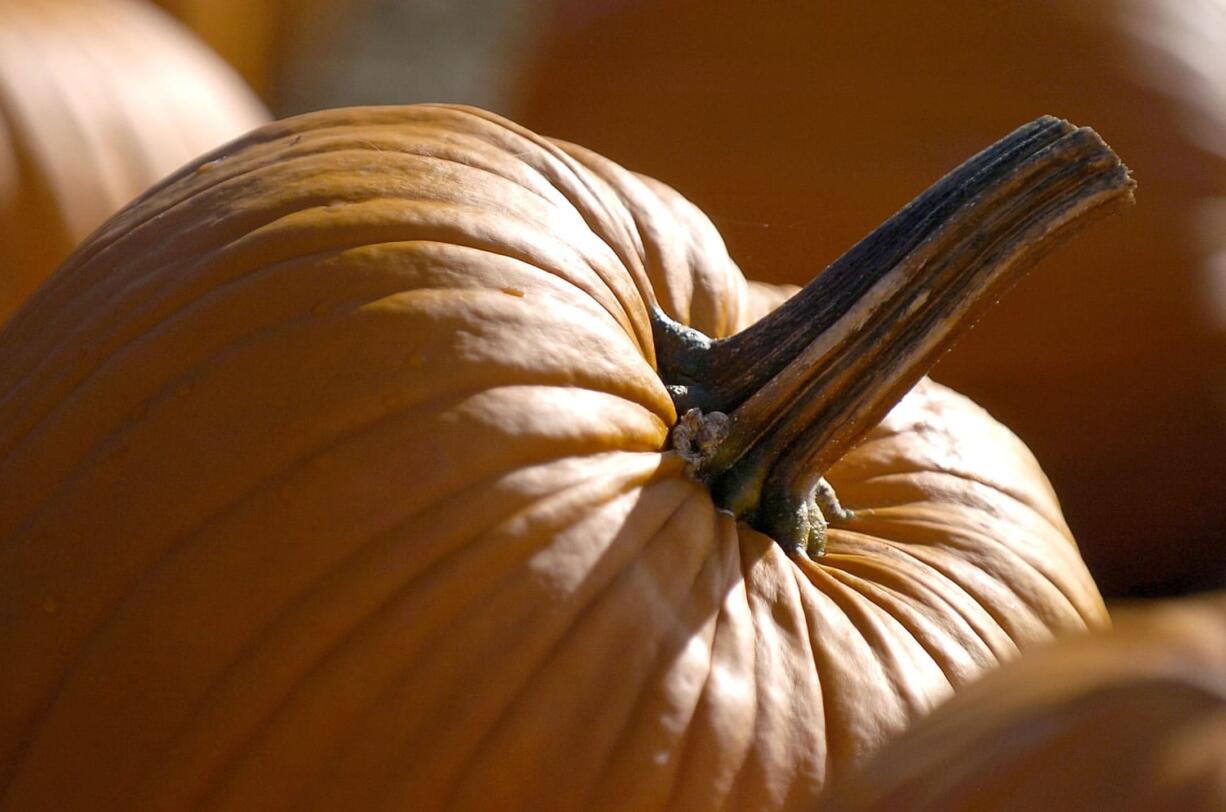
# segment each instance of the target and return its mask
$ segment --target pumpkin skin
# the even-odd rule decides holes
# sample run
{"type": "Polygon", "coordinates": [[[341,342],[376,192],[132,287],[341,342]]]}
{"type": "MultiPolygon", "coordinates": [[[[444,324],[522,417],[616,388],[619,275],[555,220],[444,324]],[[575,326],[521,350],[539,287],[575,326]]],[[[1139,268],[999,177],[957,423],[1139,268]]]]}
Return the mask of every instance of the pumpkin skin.
{"type": "Polygon", "coordinates": [[[227,808],[797,808],[810,804],[824,784],[961,685],[1031,645],[1108,621],[1039,466],[1017,438],[960,395],[925,381],[827,475],[857,518],[830,531],[824,559],[791,559],[771,540],[719,511],[665,443],[676,412],[655,370],[649,305],[717,337],[743,328],[783,294],[745,282],[708,220],[676,193],[573,145],[557,144],[481,110],[430,105],[321,112],[266,126],[167,180],[102,227],[0,333],[0,592],[3,713],[0,729],[1,797],[10,807],[227,808]]]}
{"type": "Polygon", "coordinates": [[[1152,596],[1226,586],[1219,545],[1226,520],[1226,322],[1221,276],[1222,216],[1206,223],[1207,204],[1226,195],[1226,104],[1222,104],[1222,4],[1192,0],[1034,0],[1022,3],[778,3],[738,0],[713,6],[688,0],[561,0],[511,110],[527,126],[574,140],[679,188],[713,217],[746,275],[767,281],[802,282],[974,147],[1041,111],[1093,122],[1132,167],[1143,188],[1135,210],[1089,231],[1051,257],[932,371],[933,377],[974,398],[1025,439],[1045,466],[1095,579],[1106,594],[1152,596]],[[1156,505],[1162,506],[1162,542],[1135,529],[1150,524],[1156,505]]]}
{"type": "Polygon", "coordinates": [[[1147,606],[1121,617],[1114,632],[1065,640],[1020,659],[965,690],[880,751],[864,769],[834,788],[822,809],[838,810],[916,809],[951,810],[1021,809],[1218,810],[1226,807],[1226,593],[1147,606]]]}
{"type": "Polygon", "coordinates": [[[236,75],[180,25],[155,8],[127,0],[0,0],[0,320],[6,318],[71,252],[101,222],[156,181],[184,163],[267,120],[267,112],[236,75]]]}

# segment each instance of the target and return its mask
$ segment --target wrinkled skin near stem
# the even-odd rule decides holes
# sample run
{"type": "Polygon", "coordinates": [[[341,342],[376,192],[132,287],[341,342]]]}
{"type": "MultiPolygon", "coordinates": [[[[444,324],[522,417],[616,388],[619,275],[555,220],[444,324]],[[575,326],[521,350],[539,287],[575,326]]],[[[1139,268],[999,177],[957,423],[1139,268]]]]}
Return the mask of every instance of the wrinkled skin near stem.
{"type": "Polygon", "coordinates": [[[1092,131],[1046,115],[1025,125],[955,169],[859,243],[771,315],[738,335],[715,341],[656,312],[654,325],[660,372],[687,427],[674,432],[674,446],[683,445],[696,476],[708,483],[718,504],[775,538],[790,553],[822,554],[827,521],[849,516],[822,477],[825,471],[859,441],[972,325],[1048,251],[1096,217],[1131,202],[1134,183],[1114,152],[1092,131]],[[701,430],[706,419],[718,422],[719,431],[701,430]]]}

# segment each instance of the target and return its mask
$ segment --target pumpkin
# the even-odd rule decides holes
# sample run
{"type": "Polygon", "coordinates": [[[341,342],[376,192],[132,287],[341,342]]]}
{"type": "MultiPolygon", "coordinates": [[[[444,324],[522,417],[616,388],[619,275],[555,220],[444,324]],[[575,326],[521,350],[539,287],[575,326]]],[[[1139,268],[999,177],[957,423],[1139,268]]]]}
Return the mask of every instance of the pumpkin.
{"type": "Polygon", "coordinates": [[[1143,606],[1120,618],[1115,631],[1063,641],[1023,657],[968,688],[884,748],[865,767],[832,790],[823,810],[977,810],[1006,809],[1219,810],[1226,807],[1226,595],[1216,594],[1143,606]]]}
{"type": "Polygon", "coordinates": [[[265,126],[166,179],[98,230],[0,333],[0,691],[0,797],[12,808],[715,808],[792,808],[809,803],[826,782],[957,687],[1035,643],[1108,623],[1104,607],[1037,462],[1017,438],[965,398],[919,377],[956,319],[929,307],[973,289],[983,305],[1003,290],[983,268],[1023,268],[1035,238],[1124,198],[1130,181],[1094,134],[1045,118],[983,153],[755,326],[788,292],[744,281],[709,220],[674,191],[574,145],[551,141],[490,113],[463,107],[427,105],[318,112],[265,126]],[[846,419],[781,418],[797,380],[812,390],[796,407],[857,405],[846,419]],[[717,460],[765,404],[773,422],[730,467],[717,460]],[[750,379],[722,441],[716,403],[750,379]],[[794,338],[823,319],[852,332],[837,340],[794,338]],[[773,441],[780,462],[761,479],[743,473],[773,441]],[[744,508],[755,492],[776,509],[804,487],[793,513],[744,508]],[[923,277],[943,282],[902,300],[886,295],[923,277]],[[835,464],[808,465],[812,435],[835,464]],[[1009,208],[1020,188],[1040,210],[1009,208]],[[801,466],[798,478],[771,479],[788,464],[801,466]]]}
{"type": "Polygon", "coordinates": [[[267,113],[231,70],[164,13],[133,0],[0,0],[0,321],[7,317],[95,227],[142,191],[180,165],[267,120],[267,113]]]}
{"type": "Polygon", "coordinates": [[[334,36],[338,20],[343,21],[348,3],[342,0],[200,0],[156,0],[157,4],[179,18],[240,73],[257,92],[275,106],[287,54],[310,45],[323,32],[334,36]]]}
{"type": "Polygon", "coordinates": [[[797,284],[947,168],[953,157],[1048,109],[1100,126],[1144,183],[1145,194],[1130,217],[1110,220],[1049,260],[1049,271],[1027,279],[970,341],[958,345],[933,371],[933,377],[974,398],[1026,440],[1050,475],[1091,570],[1107,595],[1152,595],[1226,586],[1219,549],[1226,518],[1226,339],[1220,264],[1224,227],[1206,221],[1208,202],[1226,195],[1226,104],[1221,93],[1223,6],[1201,0],[1038,0],[1022,3],[786,3],[765,8],[753,0],[712,5],[679,0],[561,1],[509,109],[526,126],[572,139],[680,188],[712,217],[747,276],[797,284]],[[1161,540],[1135,529],[1149,524],[1161,505],[1161,540]]]}

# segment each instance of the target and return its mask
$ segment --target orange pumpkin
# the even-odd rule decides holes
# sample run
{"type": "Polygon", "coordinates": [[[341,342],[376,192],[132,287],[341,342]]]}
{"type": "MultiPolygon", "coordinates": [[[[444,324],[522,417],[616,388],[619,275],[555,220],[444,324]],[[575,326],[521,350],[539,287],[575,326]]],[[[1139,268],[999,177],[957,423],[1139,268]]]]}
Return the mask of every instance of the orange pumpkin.
{"type": "Polygon", "coordinates": [[[949,812],[1006,809],[1080,810],[1084,809],[1212,811],[1226,808],[1226,594],[1148,606],[1121,618],[1115,631],[1061,642],[1020,659],[965,690],[885,748],[862,770],[832,790],[823,810],[939,810],[949,812]]]}
{"type": "MultiPolygon", "coordinates": [[[[942,386],[922,382],[878,424],[860,412],[867,437],[825,472],[852,515],[832,519],[823,558],[792,551],[717,506],[668,439],[679,416],[660,372],[666,318],[719,337],[741,331],[784,293],[745,282],[709,221],[671,189],[475,109],[430,105],[319,112],[266,126],[166,180],[98,230],[0,334],[0,661],[0,798],[14,808],[550,808],[792,808],[810,803],[825,782],[961,685],[1033,644],[1108,621],[1044,475],[1022,443],[975,405],[942,386]]],[[[973,230],[947,252],[957,263],[1001,247],[973,230]]]]}
{"type": "Polygon", "coordinates": [[[275,97],[288,53],[301,48],[324,32],[334,31],[338,19],[343,19],[348,3],[343,0],[155,0],[159,5],[183,21],[242,75],[245,80],[275,107],[275,97]]]}
{"type": "Polygon", "coordinates": [[[266,120],[267,113],[231,70],[161,11],[133,0],[0,0],[0,321],[7,317],[97,225],[161,177],[202,153],[266,120]]]}
{"type": "Polygon", "coordinates": [[[1226,25],[1221,3],[1198,0],[1040,0],[1022,3],[762,3],[750,0],[713,4],[679,0],[564,0],[511,109],[525,125],[582,143],[679,188],[711,215],[747,276],[770,281],[802,282],[969,149],[1046,110],[1096,123],[1142,180],[1144,194],[1131,216],[1107,222],[1049,260],[1048,271],[1027,280],[978,331],[933,369],[934,377],[977,400],[1022,437],[1045,466],[1094,575],[1107,594],[1149,594],[1226,586],[1219,544],[1226,521],[1226,320],[1222,281],[1211,284],[1209,256],[1224,249],[1225,227],[1205,221],[1208,200],[1226,196],[1226,99],[1222,96],[1223,50],[1216,36],[1226,25]],[[1166,518],[1153,528],[1155,510],[1166,518]]]}

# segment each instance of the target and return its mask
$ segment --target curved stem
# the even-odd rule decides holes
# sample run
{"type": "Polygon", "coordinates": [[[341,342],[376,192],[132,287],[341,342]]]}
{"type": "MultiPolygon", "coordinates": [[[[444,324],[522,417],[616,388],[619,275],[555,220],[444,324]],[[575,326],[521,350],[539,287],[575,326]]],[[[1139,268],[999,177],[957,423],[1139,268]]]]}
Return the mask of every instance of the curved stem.
{"type": "Polygon", "coordinates": [[[1095,217],[1130,201],[1134,184],[1118,158],[1093,131],[1045,116],[1021,128],[958,167],[863,240],[769,317],[734,337],[713,341],[658,314],[655,334],[661,373],[682,413],[692,408],[729,414],[726,438],[696,465],[697,474],[709,483],[718,502],[774,537],[787,548],[819,551],[825,523],[814,497],[823,473],[873,427],[957,339],[1047,251],[1095,217]]]}

